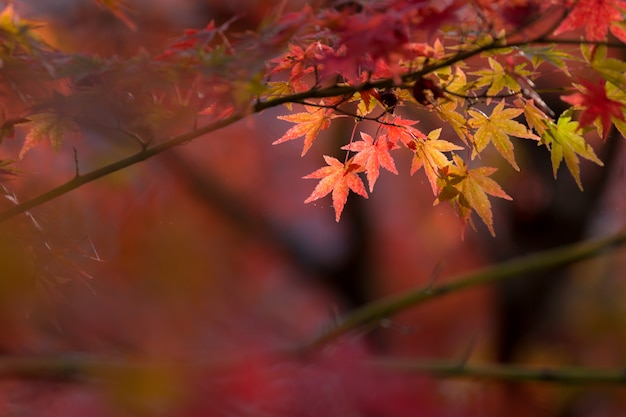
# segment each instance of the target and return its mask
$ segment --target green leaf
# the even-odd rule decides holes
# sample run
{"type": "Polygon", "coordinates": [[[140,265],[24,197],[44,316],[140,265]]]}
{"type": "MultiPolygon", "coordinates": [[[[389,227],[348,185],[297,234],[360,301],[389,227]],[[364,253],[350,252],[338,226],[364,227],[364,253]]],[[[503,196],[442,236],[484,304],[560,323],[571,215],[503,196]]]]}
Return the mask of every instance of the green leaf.
{"type": "Polygon", "coordinates": [[[554,176],[556,179],[558,169],[563,159],[565,159],[565,163],[580,189],[583,189],[580,179],[579,156],[591,161],[601,166],[605,164],[598,158],[592,148],[585,140],[582,135],[582,131],[578,122],[572,120],[572,111],[568,110],[561,115],[556,123],[549,121],[548,126],[541,138],[542,142],[548,146],[551,152],[551,158],[554,176]]]}
{"type": "Polygon", "coordinates": [[[522,55],[531,60],[532,65],[535,69],[543,63],[548,63],[562,70],[566,75],[571,76],[568,66],[565,62],[567,60],[579,60],[572,55],[567,53],[562,50],[556,49],[554,44],[549,46],[534,47],[528,46],[519,47],[522,55]]]}
{"type": "Polygon", "coordinates": [[[593,49],[586,45],[582,45],[581,48],[583,55],[593,69],[600,73],[603,79],[611,83],[620,89],[626,91],[626,78],[623,74],[626,73],[626,62],[619,59],[611,58],[607,58],[607,47],[604,45],[596,45],[593,49]]]}

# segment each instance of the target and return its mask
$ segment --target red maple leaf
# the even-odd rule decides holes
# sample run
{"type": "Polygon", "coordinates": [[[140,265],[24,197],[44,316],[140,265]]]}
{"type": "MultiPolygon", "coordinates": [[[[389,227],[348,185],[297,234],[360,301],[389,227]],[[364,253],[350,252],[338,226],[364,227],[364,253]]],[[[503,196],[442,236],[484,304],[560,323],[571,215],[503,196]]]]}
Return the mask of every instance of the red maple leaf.
{"type": "Polygon", "coordinates": [[[357,83],[359,79],[359,74],[365,70],[374,71],[376,61],[380,59],[387,59],[391,56],[398,54],[403,55],[405,47],[409,42],[408,30],[402,14],[384,11],[380,11],[377,13],[364,15],[358,14],[344,17],[335,31],[338,38],[335,50],[327,54],[323,60],[320,74],[321,80],[340,74],[348,83],[357,83]]]}
{"type": "Polygon", "coordinates": [[[350,143],[341,149],[357,152],[353,159],[353,163],[364,166],[368,181],[370,193],[372,192],[376,181],[378,177],[381,166],[391,172],[397,175],[398,173],[393,159],[389,153],[390,150],[398,148],[398,146],[387,140],[386,135],[382,135],[375,140],[367,133],[361,132],[361,136],[363,140],[350,143]]]}
{"type": "Polygon", "coordinates": [[[626,42],[626,30],[620,24],[623,20],[623,13],[626,12],[626,1],[616,0],[578,0],[568,2],[569,6],[574,5],[573,9],[553,34],[557,35],[566,31],[584,28],[587,40],[596,41],[604,40],[610,29],[611,33],[624,42],[626,42]]]}
{"type": "Polygon", "coordinates": [[[363,171],[363,167],[355,163],[352,158],[344,164],[335,158],[324,155],[324,158],[328,166],[319,169],[314,172],[303,177],[307,179],[311,178],[316,179],[321,179],[311,194],[305,201],[305,204],[324,197],[328,194],[332,192],[332,200],[336,215],[336,221],[338,222],[346,202],[350,190],[368,199],[368,196],[364,184],[358,174],[363,171]]]}
{"type": "Polygon", "coordinates": [[[321,59],[333,49],[319,42],[314,42],[304,49],[297,45],[289,45],[289,51],[277,58],[269,60],[269,64],[276,64],[268,73],[269,75],[281,72],[287,70],[291,71],[289,80],[292,84],[295,91],[306,91],[309,87],[303,82],[303,78],[307,75],[313,73],[321,59]]]}
{"type": "Polygon", "coordinates": [[[399,141],[407,145],[411,143],[416,139],[425,139],[426,135],[412,126],[418,123],[417,121],[407,119],[403,119],[399,116],[395,116],[387,123],[380,125],[381,129],[386,132],[387,140],[394,145],[398,143],[399,141]]]}
{"type": "Polygon", "coordinates": [[[604,83],[600,79],[595,83],[586,80],[582,80],[579,87],[580,91],[570,95],[565,96],[561,96],[561,100],[583,110],[578,123],[583,127],[593,124],[599,118],[601,123],[600,134],[606,141],[611,125],[611,119],[613,118],[624,121],[624,104],[610,99],[607,95],[604,83]]]}

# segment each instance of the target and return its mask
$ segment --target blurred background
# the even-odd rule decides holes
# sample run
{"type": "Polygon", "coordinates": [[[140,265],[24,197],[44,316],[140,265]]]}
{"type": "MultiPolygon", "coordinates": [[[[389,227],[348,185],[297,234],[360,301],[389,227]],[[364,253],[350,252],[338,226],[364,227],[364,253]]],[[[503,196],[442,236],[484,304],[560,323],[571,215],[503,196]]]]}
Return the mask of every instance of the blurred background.
{"type": "MultiPolygon", "coordinates": [[[[525,254],[621,230],[625,200],[623,139],[613,134],[606,143],[589,138],[606,166],[602,169],[582,163],[583,193],[564,169],[554,182],[549,155],[534,143],[514,141],[521,173],[516,173],[496,156],[487,162],[500,168],[495,177],[514,201],[494,201],[495,239],[481,223],[461,237],[461,225],[450,206],[433,204],[434,196],[422,171],[409,176],[410,155],[397,154],[398,177],[384,171],[368,201],[351,193],[340,223],[336,223],[329,198],[303,205],[316,183],[301,178],[323,165],[322,154],[331,154],[350,137],[354,122],[337,118],[302,159],[300,140],[271,146],[291,125],[275,118],[287,109],[271,109],[81,188],[1,225],[0,260],[6,278],[0,295],[1,351],[5,356],[69,354],[143,361],[216,362],[240,353],[245,360],[223,361],[223,369],[175,367],[116,375],[110,385],[3,382],[1,401],[6,415],[51,415],[422,416],[508,415],[589,416],[622,415],[626,409],[624,393],[618,389],[437,379],[382,372],[367,367],[364,360],[374,354],[547,366],[569,365],[622,368],[626,362],[626,338],[622,249],[569,268],[513,279],[493,287],[467,290],[409,310],[345,340],[311,360],[281,360],[268,352],[308,341],[348,311],[385,296],[448,281],[460,273],[525,254]]],[[[185,28],[202,28],[213,18],[218,25],[237,15],[232,31],[253,30],[273,5],[264,1],[134,1],[127,13],[138,26],[137,32],[90,0],[31,1],[12,2],[21,17],[43,22],[47,40],[63,50],[126,57],[145,51],[155,53],[185,28]]],[[[20,166],[26,174],[2,181],[5,194],[21,202],[73,177],[77,163],[83,173],[137,151],[132,140],[87,134],[68,138],[54,158],[47,144],[31,150],[20,166]]],[[[426,132],[438,127],[438,120],[426,111],[404,107],[397,111],[420,120],[419,129],[426,132]]],[[[17,138],[2,143],[2,158],[15,157],[25,134],[18,129],[17,138]]],[[[563,87],[562,75],[555,72],[543,75],[539,89],[563,87]]],[[[555,113],[564,110],[556,93],[543,96],[555,113]]],[[[192,122],[181,119],[180,131],[191,130],[192,122]]],[[[2,210],[14,204],[8,199],[0,204],[2,210]]],[[[454,142],[452,129],[443,131],[454,142]]],[[[303,2],[288,2],[296,10],[303,2]]]]}

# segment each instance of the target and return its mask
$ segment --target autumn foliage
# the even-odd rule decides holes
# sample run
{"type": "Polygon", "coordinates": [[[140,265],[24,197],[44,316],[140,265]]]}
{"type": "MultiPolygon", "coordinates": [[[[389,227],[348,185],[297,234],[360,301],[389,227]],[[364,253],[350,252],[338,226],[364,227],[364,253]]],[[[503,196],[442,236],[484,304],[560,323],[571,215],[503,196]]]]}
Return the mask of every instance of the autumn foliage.
{"type": "MultiPolygon", "coordinates": [[[[593,166],[601,167],[619,153],[609,146],[626,137],[626,2],[614,0],[427,1],[415,0],[240,2],[249,9],[235,13],[226,2],[181,2],[168,13],[118,0],[99,0],[61,12],[26,1],[9,2],[0,14],[0,207],[0,321],[8,332],[0,344],[1,410],[9,415],[33,415],[46,410],[52,415],[325,416],[499,415],[514,404],[522,416],[538,396],[566,415],[565,397],[533,387],[519,391],[498,379],[568,380],[579,374],[530,374],[520,371],[461,373],[474,351],[481,361],[509,362],[476,338],[493,330],[485,292],[455,293],[524,272],[537,272],[593,256],[624,241],[623,237],[558,253],[542,263],[535,258],[454,284],[437,282],[441,265],[433,259],[453,257],[446,276],[476,267],[518,248],[520,254],[550,247],[534,240],[499,245],[500,233],[511,238],[514,227],[498,226],[509,216],[522,223],[552,201],[572,196],[547,192],[533,164],[544,156],[551,181],[571,181],[579,193],[602,174],[588,175],[593,166]],[[392,315],[450,292],[452,298],[415,319],[424,330],[408,343],[411,326],[398,325],[392,315]],[[452,358],[453,364],[421,364],[415,377],[412,365],[390,361],[382,353],[452,358]],[[479,386],[421,375],[480,377],[492,381],[479,386]],[[344,319],[327,316],[332,306],[361,307],[344,319]],[[171,17],[185,7],[205,10],[200,19],[171,17]],[[352,275],[389,277],[372,283],[348,282],[352,275]],[[411,279],[392,280],[410,270],[420,275],[418,293],[411,279]],[[407,297],[385,299],[383,295],[410,288],[407,297]],[[454,308],[479,305],[460,315],[454,308]],[[365,244],[365,230],[377,235],[365,244]],[[444,322],[456,316],[454,331],[444,322]],[[101,180],[101,188],[82,187],[101,180]]],[[[532,363],[566,365],[555,351],[527,351],[532,363]]],[[[623,359],[626,341],[609,339],[612,364],[623,359]]],[[[574,362],[602,356],[600,350],[566,357],[574,362]]],[[[603,318],[590,314],[581,319],[589,330],[603,318]]],[[[606,415],[626,404],[617,394],[606,415]]],[[[581,343],[572,332],[560,335],[571,344],[581,343]]]]}

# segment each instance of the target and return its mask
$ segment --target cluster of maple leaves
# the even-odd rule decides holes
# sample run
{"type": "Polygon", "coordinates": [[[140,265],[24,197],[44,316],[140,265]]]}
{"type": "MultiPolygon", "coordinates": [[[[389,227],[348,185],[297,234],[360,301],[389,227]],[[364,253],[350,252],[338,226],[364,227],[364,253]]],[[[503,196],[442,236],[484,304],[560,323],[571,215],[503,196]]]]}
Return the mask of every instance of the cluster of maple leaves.
{"type": "Polygon", "coordinates": [[[471,222],[471,214],[474,210],[494,235],[492,212],[488,195],[506,199],[512,199],[490,176],[497,168],[480,166],[480,157],[490,144],[516,171],[521,170],[515,159],[512,137],[535,141],[550,151],[554,177],[563,160],[581,190],[579,157],[603,165],[583,136],[593,126],[605,140],[613,124],[625,134],[624,63],[607,57],[607,49],[602,44],[609,31],[623,42],[626,38],[623,28],[626,1],[581,1],[573,2],[479,2],[473,5],[455,1],[439,7],[427,2],[387,2],[385,9],[373,6],[339,8],[321,13],[324,23],[316,26],[335,30],[318,30],[291,39],[288,52],[271,62],[270,75],[286,71],[287,81],[269,82],[279,96],[322,88],[332,74],[342,85],[355,86],[358,91],[336,97],[302,100],[306,111],[278,117],[295,124],[275,144],[304,136],[303,155],[310,150],[313,142],[334,118],[350,116],[357,122],[374,121],[379,124],[374,137],[363,131],[346,139],[344,161],[325,155],[326,166],[304,177],[321,180],[305,202],[317,200],[331,193],[338,222],[350,191],[367,198],[368,194],[360,174],[365,173],[371,193],[381,168],[398,174],[391,151],[403,149],[413,153],[411,175],[423,167],[437,202],[448,201],[455,207],[463,223],[471,222]],[[581,62],[593,70],[592,81],[575,79],[569,88],[576,91],[561,98],[574,107],[556,117],[535,91],[533,81],[549,65],[569,77],[568,66],[581,62]],[[425,133],[416,128],[420,111],[434,114],[454,132],[443,140],[441,127],[425,133]],[[581,28],[585,29],[584,37],[575,34],[583,50],[578,54],[559,45],[572,39],[557,36],[581,28]],[[466,58],[479,53],[487,58],[485,67],[474,71],[466,58]],[[400,117],[398,109],[403,106],[410,107],[409,118],[400,117]],[[530,31],[547,26],[540,35],[533,37],[530,31]],[[573,117],[573,109],[582,111],[577,120],[573,117]],[[385,84],[384,88],[368,88],[368,83],[373,86],[385,84]],[[376,82],[393,79],[392,85],[376,82]],[[450,24],[455,31],[445,31],[450,24]],[[523,115],[526,123],[517,120],[523,115]]]}
{"type": "MultiPolygon", "coordinates": [[[[626,64],[608,56],[607,38],[611,33],[619,42],[626,41],[624,26],[625,1],[612,0],[585,0],[451,1],[438,3],[422,0],[381,0],[373,1],[340,1],[322,9],[287,10],[285,2],[253,33],[234,34],[230,29],[231,21],[218,25],[212,22],[203,29],[190,29],[162,50],[125,59],[64,53],[48,46],[37,33],[37,25],[18,18],[9,6],[0,16],[0,38],[6,75],[2,89],[17,96],[18,105],[3,114],[1,137],[13,137],[17,124],[26,130],[25,140],[17,159],[23,159],[29,149],[46,139],[58,150],[66,134],[81,132],[95,115],[83,112],[85,100],[106,102],[115,129],[139,142],[144,150],[157,140],[166,140],[173,130],[164,120],[176,120],[182,112],[194,121],[188,128],[193,131],[199,120],[216,121],[235,114],[244,115],[284,104],[291,113],[278,118],[295,124],[273,143],[277,144],[304,137],[302,156],[312,149],[315,141],[338,117],[351,117],[357,122],[351,136],[345,138],[343,160],[323,155],[327,165],[304,177],[321,180],[305,202],[315,201],[330,193],[338,222],[350,191],[365,197],[373,191],[381,168],[398,175],[393,154],[400,149],[412,153],[411,175],[423,169],[437,202],[450,202],[464,224],[470,223],[474,211],[494,234],[490,196],[511,199],[491,177],[496,168],[481,165],[481,158],[491,146],[516,170],[521,170],[515,158],[513,138],[536,141],[550,152],[555,177],[563,160],[581,189],[579,157],[602,164],[583,136],[592,128],[605,140],[613,126],[626,134],[626,64]],[[556,116],[534,88],[534,81],[547,69],[571,78],[570,65],[583,65],[590,72],[587,80],[572,78],[561,99],[573,107],[556,116]],[[442,126],[426,133],[417,128],[421,113],[438,116],[442,126]],[[21,69],[40,80],[34,89],[11,75],[21,69]],[[365,130],[366,122],[378,124],[374,134],[365,130]],[[303,105],[303,111],[293,112],[293,104],[303,105]]],[[[137,28],[119,1],[99,1],[132,29],[137,28]]],[[[5,159],[2,169],[7,170],[14,160],[5,159]]]]}

